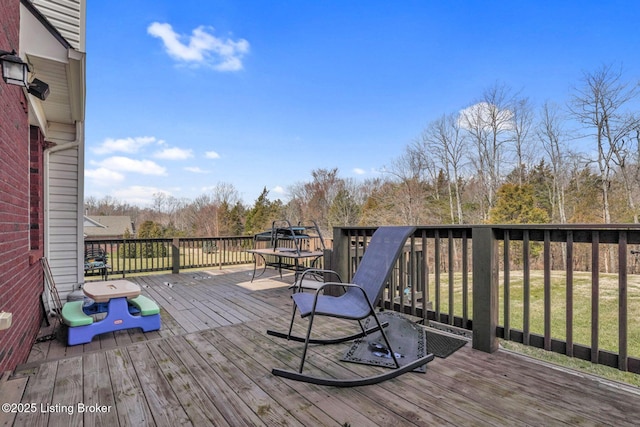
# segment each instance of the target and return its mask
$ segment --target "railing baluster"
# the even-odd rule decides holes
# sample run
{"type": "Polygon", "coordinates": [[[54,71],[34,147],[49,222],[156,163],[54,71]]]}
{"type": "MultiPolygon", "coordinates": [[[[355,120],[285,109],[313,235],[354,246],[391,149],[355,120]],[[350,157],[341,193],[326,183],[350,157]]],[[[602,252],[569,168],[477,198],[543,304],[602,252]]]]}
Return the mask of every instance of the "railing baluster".
{"type": "Polygon", "coordinates": [[[441,245],[439,231],[437,228],[434,235],[434,263],[435,285],[435,305],[436,321],[441,322],[441,309],[440,274],[440,249],[441,245]]]}
{"type": "Polygon", "coordinates": [[[573,231],[569,230],[567,233],[566,244],[566,355],[573,358],[573,252],[573,231]]]}
{"type": "Polygon", "coordinates": [[[462,297],[463,305],[463,309],[462,319],[463,323],[462,328],[468,328],[469,312],[469,284],[468,280],[469,274],[468,257],[469,253],[468,248],[468,240],[467,231],[466,229],[462,231],[462,285],[463,293],[462,297]]]}
{"type": "Polygon", "coordinates": [[[510,248],[510,230],[504,230],[503,253],[503,261],[504,265],[503,270],[503,287],[504,299],[503,303],[504,321],[504,339],[511,340],[510,329],[510,269],[511,259],[510,248]]]}
{"type": "Polygon", "coordinates": [[[449,280],[448,289],[448,323],[453,326],[454,312],[454,249],[453,230],[449,228],[448,233],[448,276],[449,280]]]}
{"type": "Polygon", "coordinates": [[[544,350],[551,350],[551,258],[550,231],[545,229],[544,234],[543,261],[543,275],[544,297],[544,350]]]}
{"type": "Polygon", "coordinates": [[[404,311],[405,299],[405,289],[407,289],[408,284],[406,280],[407,276],[407,271],[405,271],[407,264],[407,254],[403,251],[400,256],[398,260],[398,275],[397,279],[392,275],[390,282],[393,290],[393,294],[391,300],[392,308],[395,304],[396,294],[399,301],[400,311],[404,311]]]}
{"type": "Polygon", "coordinates": [[[423,229],[421,232],[421,249],[422,257],[421,280],[422,301],[423,319],[423,324],[427,325],[427,319],[428,315],[427,310],[430,296],[428,283],[429,271],[428,265],[427,240],[427,231],[423,229]]]}
{"type": "Polygon", "coordinates": [[[627,316],[628,299],[627,290],[628,283],[627,268],[627,232],[623,231],[619,232],[618,253],[619,261],[618,272],[619,283],[618,310],[618,327],[619,331],[618,354],[618,369],[624,371],[628,371],[627,363],[628,339],[627,335],[628,331],[627,316]]]}
{"type": "Polygon", "coordinates": [[[416,259],[416,248],[415,237],[413,234],[410,239],[409,270],[409,274],[410,282],[409,280],[411,303],[411,315],[416,316],[416,294],[418,285],[417,284],[416,259]]]}
{"type": "Polygon", "coordinates": [[[592,279],[591,302],[591,363],[598,363],[599,343],[598,345],[599,335],[599,255],[599,232],[595,229],[592,233],[592,279]]]}
{"type": "Polygon", "coordinates": [[[523,342],[526,346],[530,344],[530,295],[531,297],[530,288],[530,259],[529,250],[530,243],[529,230],[524,230],[523,233],[523,342]]]}

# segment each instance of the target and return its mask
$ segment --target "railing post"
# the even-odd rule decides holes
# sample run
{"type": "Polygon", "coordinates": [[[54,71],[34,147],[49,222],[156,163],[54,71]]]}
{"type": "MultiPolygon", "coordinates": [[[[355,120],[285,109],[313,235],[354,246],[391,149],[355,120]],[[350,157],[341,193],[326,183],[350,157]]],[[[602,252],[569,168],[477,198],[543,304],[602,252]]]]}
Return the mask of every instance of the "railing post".
{"type": "Polygon", "coordinates": [[[498,297],[499,287],[498,254],[497,240],[494,233],[494,229],[490,227],[478,227],[472,229],[472,252],[473,274],[472,293],[473,301],[473,348],[479,350],[490,353],[495,352],[498,348],[498,341],[496,331],[498,320],[498,297]]]}
{"type": "MultiPolygon", "coordinates": [[[[341,227],[333,227],[333,248],[331,252],[330,269],[337,273],[343,281],[347,282],[351,279],[348,275],[348,267],[350,260],[350,249],[349,240],[341,227]]],[[[337,289],[327,289],[327,294],[338,296],[340,291],[337,289]]],[[[328,280],[335,281],[336,277],[329,277],[328,280]]]]}
{"type": "Polygon", "coordinates": [[[179,274],[180,266],[180,251],[179,238],[173,238],[172,243],[172,273],[175,274],[179,274]]]}

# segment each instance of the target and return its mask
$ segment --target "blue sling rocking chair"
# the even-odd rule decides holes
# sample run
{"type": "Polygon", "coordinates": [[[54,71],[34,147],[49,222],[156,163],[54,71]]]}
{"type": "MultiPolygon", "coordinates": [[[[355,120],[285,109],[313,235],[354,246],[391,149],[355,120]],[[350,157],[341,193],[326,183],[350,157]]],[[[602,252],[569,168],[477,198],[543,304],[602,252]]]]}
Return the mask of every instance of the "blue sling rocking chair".
{"type": "Polygon", "coordinates": [[[374,308],[380,299],[386,282],[390,276],[406,241],[415,232],[415,227],[403,226],[379,227],[371,238],[360,263],[350,283],[328,282],[319,286],[315,293],[299,292],[293,294],[293,313],[288,334],[270,330],[266,332],[270,335],[305,343],[298,372],[274,368],[272,374],[286,378],[321,385],[348,387],[375,384],[413,370],[434,359],[434,354],[428,354],[403,366],[400,365],[384,331],[385,324],[381,324],[374,308]],[[343,379],[323,378],[306,375],[302,373],[309,344],[332,344],[344,342],[359,338],[377,330],[381,332],[387,350],[393,359],[396,368],[384,373],[370,377],[351,379],[343,379]],[[332,339],[311,339],[311,332],[315,316],[323,316],[358,321],[361,332],[349,336],[332,339]],[[308,329],[305,338],[292,335],[293,326],[297,309],[302,318],[309,317],[308,329]],[[339,296],[326,295],[321,292],[328,285],[344,286],[345,292],[339,296]],[[375,326],[365,331],[361,321],[370,316],[374,318],[375,326]]]}

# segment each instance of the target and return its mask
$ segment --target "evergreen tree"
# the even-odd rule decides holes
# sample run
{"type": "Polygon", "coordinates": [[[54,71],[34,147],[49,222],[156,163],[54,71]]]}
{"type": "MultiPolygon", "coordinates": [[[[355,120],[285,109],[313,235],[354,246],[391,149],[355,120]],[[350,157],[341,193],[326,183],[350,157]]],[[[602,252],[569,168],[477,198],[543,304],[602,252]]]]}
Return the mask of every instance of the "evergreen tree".
{"type": "Polygon", "coordinates": [[[526,224],[547,223],[549,220],[549,215],[545,210],[537,206],[537,202],[534,193],[533,185],[527,184],[520,185],[516,184],[508,183],[502,185],[498,190],[496,204],[490,211],[490,223],[497,224],[526,224]]]}
{"type": "Polygon", "coordinates": [[[245,226],[245,232],[248,234],[255,234],[271,227],[271,225],[274,220],[281,219],[282,213],[282,203],[278,200],[272,203],[268,198],[268,191],[265,187],[260,195],[256,200],[253,207],[248,211],[245,226]]]}

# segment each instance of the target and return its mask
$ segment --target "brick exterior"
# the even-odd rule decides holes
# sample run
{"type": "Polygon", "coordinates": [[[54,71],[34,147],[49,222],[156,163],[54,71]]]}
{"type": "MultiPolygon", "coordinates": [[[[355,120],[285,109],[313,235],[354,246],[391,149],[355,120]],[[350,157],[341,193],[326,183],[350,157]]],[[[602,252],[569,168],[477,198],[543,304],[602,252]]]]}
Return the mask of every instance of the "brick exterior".
{"type": "MultiPolygon", "coordinates": [[[[23,90],[17,86],[8,85],[0,78],[0,167],[0,311],[13,313],[12,327],[0,331],[0,373],[13,369],[19,364],[25,362],[42,321],[41,294],[43,290],[43,275],[39,260],[43,255],[44,226],[43,221],[43,138],[38,129],[30,129],[28,122],[28,106],[23,90]]],[[[19,50],[20,0],[0,0],[0,50],[19,50]]]]}

